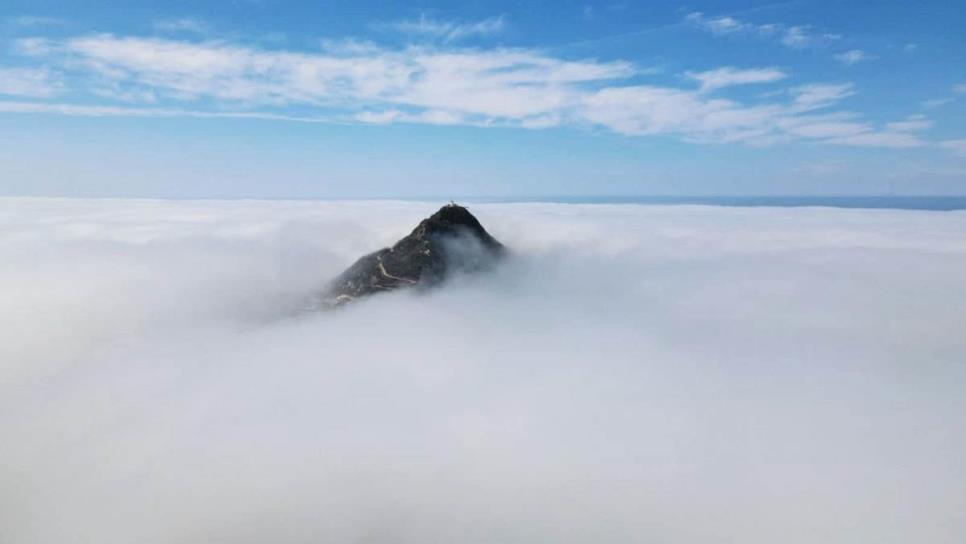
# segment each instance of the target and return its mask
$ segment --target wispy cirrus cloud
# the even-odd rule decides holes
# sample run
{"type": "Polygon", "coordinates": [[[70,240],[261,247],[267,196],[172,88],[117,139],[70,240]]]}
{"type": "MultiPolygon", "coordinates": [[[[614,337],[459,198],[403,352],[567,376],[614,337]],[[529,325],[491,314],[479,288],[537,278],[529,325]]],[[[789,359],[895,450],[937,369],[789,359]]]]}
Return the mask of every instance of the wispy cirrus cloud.
{"type": "Polygon", "coordinates": [[[686,72],[685,76],[700,83],[700,91],[709,91],[720,88],[737,85],[768,83],[778,81],[787,77],[786,73],[779,69],[771,67],[767,68],[745,69],[739,69],[731,66],[728,66],[701,72],[686,72]]]}
{"type": "Polygon", "coordinates": [[[901,148],[918,147],[926,144],[918,134],[932,126],[932,122],[927,119],[922,115],[912,115],[901,121],[887,123],[881,130],[865,130],[839,136],[831,139],[832,143],[847,145],[901,148]]]}
{"type": "Polygon", "coordinates": [[[405,20],[375,25],[378,30],[393,31],[413,36],[427,37],[440,40],[446,43],[458,41],[466,38],[492,35],[503,31],[505,27],[505,20],[503,16],[492,17],[477,21],[469,22],[460,22],[447,20],[435,19],[423,13],[417,20],[405,20]]]}
{"type": "Polygon", "coordinates": [[[426,110],[418,112],[410,112],[397,109],[389,109],[380,111],[364,111],[357,114],[352,118],[357,121],[369,124],[383,124],[400,123],[442,125],[461,125],[474,124],[484,126],[487,122],[473,122],[470,118],[444,110],[426,110]]]}
{"type": "Polygon", "coordinates": [[[154,22],[154,28],[160,32],[173,33],[188,33],[201,35],[205,35],[210,33],[212,29],[208,23],[194,18],[179,18],[175,19],[165,19],[154,22]]]}
{"type": "Polygon", "coordinates": [[[872,60],[876,59],[877,57],[858,49],[854,49],[833,55],[836,60],[848,66],[856,64],[860,62],[872,60]]]}
{"type": "Polygon", "coordinates": [[[850,83],[845,83],[841,84],[810,84],[798,86],[789,89],[789,93],[794,96],[793,105],[794,108],[805,111],[828,107],[846,98],[855,94],[854,86],[850,83]]]}
{"type": "Polygon", "coordinates": [[[777,23],[756,24],[727,15],[719,16],[709,16],[701,12],[691,12],[685,16],[685,23],[718,36],[737,35],[748,35],[772,39],[790,48],[803,48],[828,44],[841,38],[836,34],[819,32],[808,26],[802,25],[789,25],[777,23]]]}
{"type": "Polygon", "coordinates": [[[205,119],[254,119],[261,120],[337,124],[338,120],[322,117],[315,117],[288,115],[254,111],[210,111],[153,107],[114,106],[108,105],[87,105],[64,103],[10,101],[0,100],[0,113],[31,113],[54,114],[76,117],[130,117],[153,118],[179,118],[183,117],[205,119]]]}
{"type": "Polygon", "coordinates": [[[135,88],[148,88],[171,99],[189,101],[208,97],[252,106],[297,104],[336,107],[367,107],[396,104],[425,109],[443,109],[463,114],[518,119],[558,109],[579,97],[581,84],[619,80],[635,74],[635,68],[628,62],[566,61],[528,50],[510,49],[472,50],[413,47],[391,50],[372,45],[317,53],[270,51],[215,42],[195,42],[146,38],[120,38],[110,35],[91,35],[59,42],[30,40],[23,43],[23,51],[51,62],[83,67],[86,78],[96,81],[107,81],[135,88]]]}
{"type": "Polygon", "coordinates": [[[966,94],[966,83],[960,84],[953,85],[951,89],[952,95],[944,97],[925,100],[920,103],[923,109],[929,110],[939,108],[955,101],[958,97],[954,95],[962,94],[966,94]]]}
{"type": "Polygon", "coordinates": [[[63,19],[46,16],[22,15],[20,16],[12,17],[5,19],[7,23],[24,28],[31,28],[36,27],[61,25],[67,22],[63,19]]]}
{"type": "Polygon", "coordinates": [[[954,99],[950,98],[941,98],[939,99],[933,99],[925,100],[921,102],[922,107],[926,109],[933,109],[941,107],[949,103],[954,99]]]}
{"type": "Polygon", "coordinates": [[[370,43],[331,44],[319,52],[272,50],[211,40],[196,41],[94,34],[58,40],[39,38],[20,40],[18,50],[29,59],[69,72],[75,92],[130,101],[158,102],[154,107],[104,105],[94,106],[5,104],[5,111],[59,113],[69,115],[117,115],[213,117],[242,117],[315,122],[417,123],[447,125],[506,126],[526,128],[585,127],[631,136],[663,135],[693,142],[720,143],[734,142],[756,145],[798,140],[845,145],[912,147],[926,143],[915,133],[873,125],[854,113],[832,111],[836,105],[856,91],[848,83],[799,85],[751,102],[713,97],[712,90],[733,85],[778,82],[788,75],[777,68],[739,69],[730,66],[685,75],[700,84],[698,89],[642,84],[638,80],[646,71],[627,61],[568,60],[530,49],[411,46],[390,49],[370,43]]]}
{"type": "MultiPolygon", "coordinates": [[[[818,139],[831,144],[854,146],[897,148],[921,147],[927,144],[918,133],[930,127],[932,123],[921,115],[910,116],[900,121],[888,123],[881,127],[877,127],[863,120],[853,113],[847,112],[835,112],[819,115],[808,116],[787,120],[786,131],[802,137],[818,139]]],[[[817,96],[832,91],[818,92],[813,88],[802,91],[798,97],[800,102],[814,104],[817,96]],[[811,98],[802,98],[811,95],[811,98]]]]}
{"type": "Polygon", "coordinates": [[[954,95],[966,94],[966,83],[952,85],[951,89],[952,93],[952,96],[925,100],[920,103],[923,109],[935,109],[955,101],[958,97],[954,95]]]}
{"type": "Polygon", "coordinates": [[[876,131],[870,130],[854,134],[836,138],[829,139],[827,143],[853,146],[868,147],[899,148],[908,148],[919,147],[926,145],[924,141],[915,135],[903,132],[883,131],[876,131]]]}
{"type": "Polygon", "coordinates": [[[692,12],[687,15],[685,19],[690,23],[717,35],[725,35],[748,31],[754,29],[751,25],[730,16],[706,17],[702,12],[692,12]]]}
{"type": "Polygon", "coordinates": [[[923,115],[919,114],[915,115],[911,115],[901,121],[887,123],[886,128],[891,131],[900,132],[913,132],[925,130],[931,127],[933,123],[923,115]]]}
{"type": "Polygon", "coordinates": [[[63,90],[63,85],[58,76],[46,68],[0,67],[0,95],[10,95],[22,97],[45,98],[59,94],[63,90]]]}
{"type": "MultiPolygon", "coordinates": [[[[826,45],[841,38],[838,34],[814,32],[809,26],[792,26],[784,29],[780,28],[781,34],[780,40],[782,44],[794,48],[803,48],[815,46],[826,45]]],[[[767,28],[779,25],[763,25],[767,28]]]]}
{"type": "Polygon", "coordinates": [[[954,139],[950,140],[947,140],[940,142],[939,146],[961,157],[966,157],[966,139],[954,139]]]}

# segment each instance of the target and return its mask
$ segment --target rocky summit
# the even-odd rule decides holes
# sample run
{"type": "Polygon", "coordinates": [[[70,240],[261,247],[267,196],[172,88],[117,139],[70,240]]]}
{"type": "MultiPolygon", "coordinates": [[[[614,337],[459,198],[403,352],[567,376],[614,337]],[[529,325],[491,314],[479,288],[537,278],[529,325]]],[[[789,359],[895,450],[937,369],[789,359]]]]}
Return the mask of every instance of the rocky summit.
{"type": "Polygon", "coordinates": [[[337,306],[366,295],[400,288],[413,287],[425,288],[437,285],[455,273],[478,271],[489,267],[506,252],[505,247],[488,233],[478,220],[464,207],[450,203],[419,223],[411,233],[393,245],[362,257],[331,282],[323,297],[327,306],[337,306]]]}

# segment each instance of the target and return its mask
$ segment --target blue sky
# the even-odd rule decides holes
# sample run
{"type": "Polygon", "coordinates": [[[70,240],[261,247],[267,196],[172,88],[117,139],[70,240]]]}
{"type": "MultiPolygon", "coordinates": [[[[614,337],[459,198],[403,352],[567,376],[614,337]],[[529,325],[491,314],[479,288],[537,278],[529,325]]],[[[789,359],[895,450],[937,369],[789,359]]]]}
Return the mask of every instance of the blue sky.
{"type": "Polygon", "coordinates": [[[496,2],[458,3],[236,1],[232,2],[125,2],[123,10],[108,2],[7,1],[0,8],[0,195],[206,197],[367,197],[587,195],[966,194],[966,10],[952,2],[639,2],[496,2]]]}

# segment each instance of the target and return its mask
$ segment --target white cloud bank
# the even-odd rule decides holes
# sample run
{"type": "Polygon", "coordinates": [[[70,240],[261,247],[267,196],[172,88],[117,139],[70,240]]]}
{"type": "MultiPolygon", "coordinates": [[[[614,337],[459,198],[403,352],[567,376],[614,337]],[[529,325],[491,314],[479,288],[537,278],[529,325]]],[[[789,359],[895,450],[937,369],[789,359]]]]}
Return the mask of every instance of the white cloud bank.
{"type": "MultiPolygon", "coordinates": [[[[487,49],[413,46],[395,50],[364,42],[326,43],[323,51],[311,53],[257,48],[212,40],[194,41],[97,34],[58,40],[35,38],[19,40],[17,49],[24,57],[56,68],[74,87],[73,92],[87,92],[126,104],[39,104],[31,110],[99,114],[98,107],[143,116],[143,109],[129,103],[145,96],[148,106],[170,112],[207,110],[227,117],[237,112],[277,118],[347,122],[397,122],[538,128],[572,126],[606,130],[630,136],[663,135],[694,142],[739,142],[754,145],[796,140],[833,144],[911,147],[926,145],[926,140],[909,133],[900,139],[855,114],[830,110],[853,92],[848,84],[811,83],[769,93],[769,98],[746,102],[716,96],[714,90],[735,85],[775,83],[788,75],[779,69],[725,67],[684,75],[700,83],[699,89],[647,84],[638,81],[646,72],[630,62],[562,59],[537,50],[500,48],[487,49]],[[827,124],[829,116],[861,137],[845,141],[787,127],[827,124]],[[805,104],[800,89],[840,89],[851,89],[805,104]]],[[[0,105],[6,111],[25,111],[31,108],[9,101],[0,105]]]]}
{"type": "Polygon", "coordinates": [[[350,203],[96,201],[0,199],[0,347],[0,540],[22,544],[87,541],[100,543],[499,542],[849,543],[959,543],[965,531],[966,399],[962,316],[966,306],[966,213],[517,204],[471,206],[486,226],[515,252],[494,275],[463,279],[428,296],[399,293],[376,297],[341,311],[291,318],[287,313],[355,257],[395,240],[435,207],[418,203],[350,203]]]}

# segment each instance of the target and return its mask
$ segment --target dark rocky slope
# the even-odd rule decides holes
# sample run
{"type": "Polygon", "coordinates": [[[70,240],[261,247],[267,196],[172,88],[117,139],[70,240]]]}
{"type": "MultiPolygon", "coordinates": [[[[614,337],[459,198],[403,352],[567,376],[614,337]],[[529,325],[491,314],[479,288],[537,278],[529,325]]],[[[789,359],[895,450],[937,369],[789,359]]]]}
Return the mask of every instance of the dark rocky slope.
{"type": "Polygon", "coordinates": [[[473,215],[464,207],[451,203],[424,220],[408,235],[392,246],[364,256],[333,280],[324,295],[325,305],[336,306],[369,294],[407,287],[425,288],[438,284],[456,272],[471,272],[487,268],[506,252],[504,246],[490,235],[473,215]]]}

